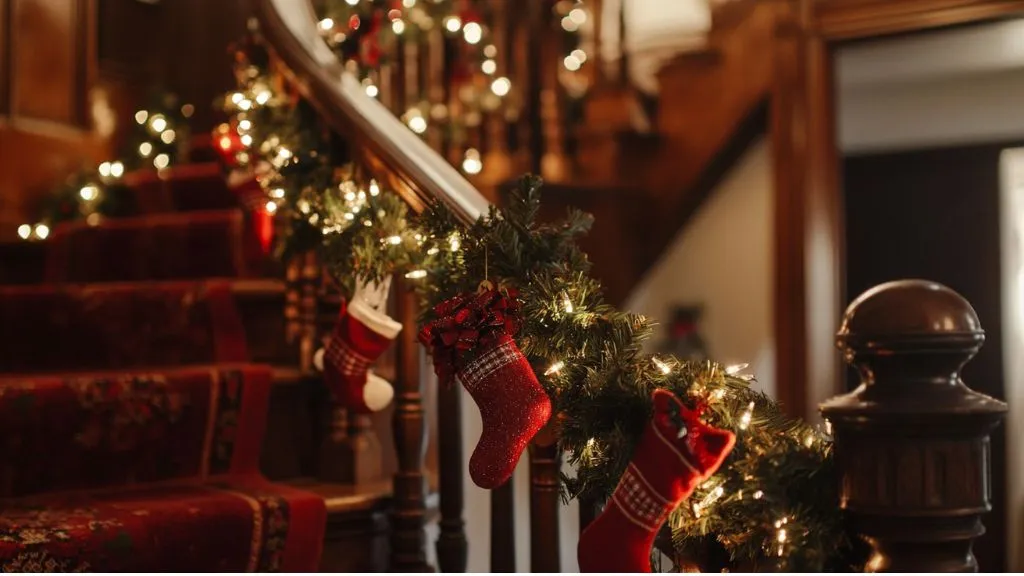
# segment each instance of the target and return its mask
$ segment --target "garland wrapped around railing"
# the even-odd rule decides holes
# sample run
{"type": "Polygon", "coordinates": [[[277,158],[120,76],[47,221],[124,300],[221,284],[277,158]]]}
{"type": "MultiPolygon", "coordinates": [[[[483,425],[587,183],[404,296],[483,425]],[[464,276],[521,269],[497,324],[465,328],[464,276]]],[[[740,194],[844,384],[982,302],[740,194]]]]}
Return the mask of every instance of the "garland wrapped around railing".
{"type": "Polygon", "coordinates": [[[741,565],[789,571],[847,570],[853,567],[851,547],[841,522],[830,438],[820,430],[784,416],[776,402],[751,388],[742,366],[725,367],[709,362],[684,362],[669,356],[642,353],[652,325],[646,317],[619,311],[604,301],[600,283],[588,275],[589,263],[576,240],[590,229],[592,217],[573,209],[557,223],[537,223],[541,184],[538,178],[522,177],[505,208],[494,208],[470,227],[463,226],[441,207],[411,215],[402,199],[356,167],[339,165],[339,149],[300,102],[275,92],[264,54],[255,44],[256,56],[240,53],[239,92],[226,100],[237,115],[225,133],[239,130],[248,137],[243,145],[225,146],[231,158],[254,168],[277,216],[288,223],[280,240],[286,254],[316,249],[335,280],[350,287],[355,277],[374,282],[398,273],[413,281],[424,302],[425,321],[435,320],[434,306],[456,295],[475,293],[483,282],[514,289],[523,320],[514,339],[550,398],[559,444],[575,467],[575,476],[563,478],[564,497],[603,500],[614,491],[652,414],[652,391],[667,388],[692,409],[702,410],[707,424],[734,432],[737,442],[725,464],[668,517],[671,540],[660,538],[658,546],[679,567],[695,556],[695,549],[713,538],[741,565]]]}

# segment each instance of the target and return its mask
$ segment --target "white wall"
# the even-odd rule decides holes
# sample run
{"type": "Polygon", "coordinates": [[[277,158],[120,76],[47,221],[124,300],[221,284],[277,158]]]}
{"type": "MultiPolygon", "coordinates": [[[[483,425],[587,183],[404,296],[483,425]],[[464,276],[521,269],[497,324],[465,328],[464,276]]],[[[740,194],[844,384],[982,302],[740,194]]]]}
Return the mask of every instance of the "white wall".
{"type": "MultiPolygon", "coordinates": [[[[627,301],[625,309],[665,321],[672,305],[676,303],[699,303],[705,306],[701,326],[711,357],[724,363],[749,363],[762,388],[771,395],[775,392],[772,311],[773,249],[773,196],[769,145],[763,140],[751,147],[677,237],[659,261],[638,285],[627,301]]],[[[664,334],[662,325],[651,342],[658,342],[664,334]]]]}

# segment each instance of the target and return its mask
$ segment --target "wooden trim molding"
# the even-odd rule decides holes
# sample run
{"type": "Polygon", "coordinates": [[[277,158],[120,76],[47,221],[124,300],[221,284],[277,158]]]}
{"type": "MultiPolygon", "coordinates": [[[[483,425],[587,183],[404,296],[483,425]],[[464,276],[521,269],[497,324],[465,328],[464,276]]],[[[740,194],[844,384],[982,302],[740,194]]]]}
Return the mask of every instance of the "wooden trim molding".
{"type": "Polygon", "coordinates": [[[840,391],[840,360],[831,343],[848,296],[844,294],[845,256],[842,203],[839,170],[840,154],[836,142],[833,50],[838,42],[1000,19],[1024,15],[1024,0],[792,0],[789,13],[780,21],[776,31],[772,120],[772,131],[775,195],[775,244],[774,321],[776,349],[776,382],[780,400],[792,416],[816,417],[818,402],[840,391]]]}

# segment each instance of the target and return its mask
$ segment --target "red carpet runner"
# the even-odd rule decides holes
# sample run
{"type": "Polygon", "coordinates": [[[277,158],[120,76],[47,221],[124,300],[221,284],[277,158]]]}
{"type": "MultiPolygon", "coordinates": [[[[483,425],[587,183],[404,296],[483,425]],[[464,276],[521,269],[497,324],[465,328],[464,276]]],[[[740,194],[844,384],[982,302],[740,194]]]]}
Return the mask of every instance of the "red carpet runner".
{"type": "Polygon", "coordinates": [[[129,373],[12,378],[0,382],[0,571],[316,571],[327,513],[321,497],[267,482],[257,471],[272,378],[268,366],[223,365],[151,374],[129,373]]]}

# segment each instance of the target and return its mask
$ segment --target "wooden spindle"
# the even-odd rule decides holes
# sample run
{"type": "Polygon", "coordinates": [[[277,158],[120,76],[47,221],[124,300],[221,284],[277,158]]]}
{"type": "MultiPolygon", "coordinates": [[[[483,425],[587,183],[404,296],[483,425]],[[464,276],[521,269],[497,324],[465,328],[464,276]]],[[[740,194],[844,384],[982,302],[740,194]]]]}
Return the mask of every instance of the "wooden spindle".
{"type": "Polygon", "coordinates": [[[961,572],[979,569],[972,551],[973,540],[985,532],[980,518],[991,509],[990,433],[1008,411],[1005,403],[966,388],[960,377],[961,369],[981,347],[985,337],[974,309],[962,296],[940,284],[917,280],[905,280],[880,285],[863,294],[848,307],[836,340],[847,362],[858,369],[862,383],[854,392],[828,400],[820,409],[834,430],[835,454],[840,480],[840,506],[846,511],[851,532],[869,543],[871,552],[865,571],[926,572],[961,572]]]}
{"type": "MultiPolygon", "coordinates": [[[[508,126],[505,115],[505,103],[501,103],[497,109],[486,113],[486,118],[483,128],[483,145],[480,149],[484,152],[483,160],[484,171],[481,176],[481,180],[491,186],[496,186],[512,177],[512,166],[508,148],[507,133],[508,126]]],[[[492,18],[490,24],[492,44],[499,49],[495,61],[497,67],[495,77],[508,76],[508,72],[506,47],[507,43],[507,2],[503,0],[492,0],[491,5],[492,18]]],[[[515,90],[506,97],[513,97],[515,90]]],[[[484,90],[490,91],[485,85],[484,90]]]]}
{"type": "Polygon", "coordinates": [[[542,176],[546,179],[554,181],[564,180],[568,175],[568,167],[565,148],[564,111],[564,93],[559,78],[560,69],[563,65],[563,50],[561,25],[549,11],[543,14],[543,24],[540,28],[540,40],[541,50],[539,63],[540,69],[540,110],[541,128],[543,135],[543,153],[540,166],[542,176]]]}
{"type": "Polygon", "coordinates": [[[514,479],[511,479],[503,485],[492,490],[490,496],[490,509],[491,513],[490,528],[490,573],[516,573],[515,513],[514,498],[514,479]]]}
{"type": "Polygon", "coordinates": [[[531,572],[560,573],[560,537],[559,530],[560,484],[559,471],[561,459],[552,425],[550,423],[535,436],[529,447],[530,479],[530,538],[531,572]]]}
{"type": "Polygon", "coordinates": [[[299,361],[300,369],[304,372],[312,371],[313,366],[313,357],[316,351],[320,347],[319,314],[322,273],[319,259],[315,251],[309,251],[303,254],[300,276],[300,301],[301,333],[299,343],[299,361]]]}
{"type": "Polygon", "coordinates": [[[423,405],[422,384],[420,377],[420,347],[417,341],[417,298],[404,281],[396,279],[398,309],[397,316],[403,327],[398,337],[398,359],[393,427],[398,466],[393,483],[394,496],[391,571],[402,572],[419,572],[432,571],[426,559],[426,487],[424,469],[427,444],[427,428],[423,405]]]}
{"type": "Polygon", "coordinates": [[[436,28],[426,32],[428,36],[426,44],[427,60],[426,92],[431,108],[428,112],[428,125],[427,140],[433,149],[443,155],[444,143],[444,132],[440,124],[445,119],[435,117],[433,108],[437,105],[446,105],[445,58],[445,46],[443,32],[436,28]]]}
{"type": "Polygon", "coordinates": [[[439,536],[436,545],[437,556],[440,570],[446,573],[459,573],[466,572],[468,559],[468,547],[463,516],[464,501],[463,490],[463,477],[464,463],[462,457],[461,386],[455,383],[440,388],[437,403],[438,441],[440,508],[439,536]]]}

